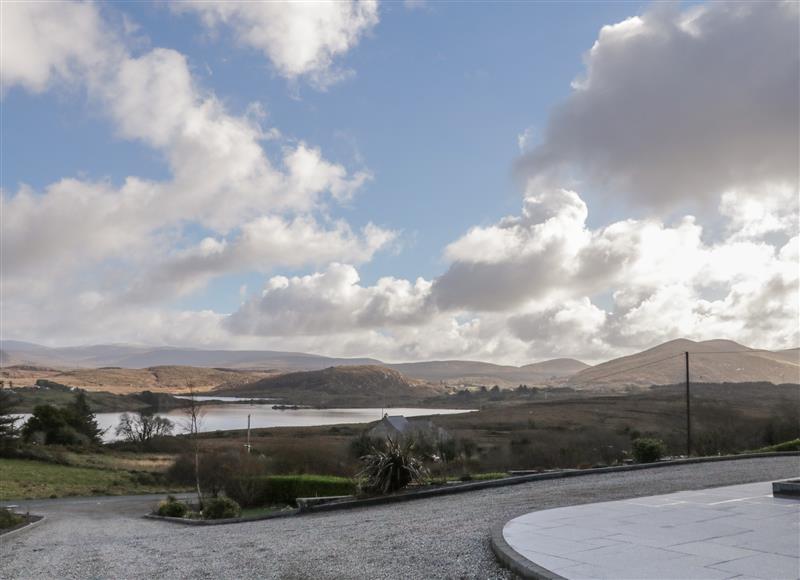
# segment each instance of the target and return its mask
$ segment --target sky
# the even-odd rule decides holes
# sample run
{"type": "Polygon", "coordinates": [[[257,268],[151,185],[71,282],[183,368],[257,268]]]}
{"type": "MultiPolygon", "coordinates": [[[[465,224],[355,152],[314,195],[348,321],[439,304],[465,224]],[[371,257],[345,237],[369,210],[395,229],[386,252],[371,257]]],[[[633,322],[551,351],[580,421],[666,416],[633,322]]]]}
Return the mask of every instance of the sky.
{"type": "Polygon", "coordinates": [[[591,362],[626,354],[675,338],[729,338],[753,347],[781,349],[800,345],[798,202],[800,22],[797,2],[638,3],[278,2],[6,2],[0,3],[2,100],[2,272],[0,304],[2,337],[55,345],[114,343],[306,351],[335,356],[369,356],[391,361],[461,358],[520,364],[566,355],[591,362]]]}

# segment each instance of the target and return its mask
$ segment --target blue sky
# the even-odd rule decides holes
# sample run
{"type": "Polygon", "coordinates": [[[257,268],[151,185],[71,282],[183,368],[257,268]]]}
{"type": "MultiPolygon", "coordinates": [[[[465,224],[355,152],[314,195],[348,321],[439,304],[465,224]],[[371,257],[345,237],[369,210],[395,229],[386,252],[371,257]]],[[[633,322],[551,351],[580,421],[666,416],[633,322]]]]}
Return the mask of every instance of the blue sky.
{"type": "Polygon", "coordinates": [[[785,77],[797,42],[795,7],[777,3],[651,4],[643,2],[367,3],[307,4],[305,10],[287,4],[126,2],[59,4],[46,13],[30,6],[4,5],[3,164],[6,282],[3,309],[37,314],[7,316],[7,336],[48,342],[124,341],[219,346],[264,346],[403,359],[461,355],[519,362],[559,354],[597,358],[679,336],[732,338],[783,347],[797,342],[797,332],[780,320],[793,313],[785,296],[753,298],[761,306],[773,299],[790,309],[735,324],[721,322],[742,288],[774,275],[791,293],[797,282],[788,271],[796,241],[795,213],[796,169],[791,125],[797,115],[795,91],[785,77]],[[303,182],[291,181],[290,152],[316,151],[318,166],[303,182]],[[745,242],[758,268],[719,262],[745,242]],[[769,37],[737,65],[724,59],[734,41],[743,49],[769,37]],[[207,183],[191,180],[218,161],[207,183]],[[231,143],[239,148],[227,162],[218,156],[231,143]],[[274,183],[285,178],[295,184],[286,192],[274,183]],[[129,191],[131,176],[148,191],[129,191]],[[277,131],[280,137],[253,138],[260,131],[277,131]],[[236,168],[254,149],[259,159],[236,168]],[[65,303],[52,299],[58,283],[65,303]],[[43,39],[44,22],[56,32],[43,39]]]}

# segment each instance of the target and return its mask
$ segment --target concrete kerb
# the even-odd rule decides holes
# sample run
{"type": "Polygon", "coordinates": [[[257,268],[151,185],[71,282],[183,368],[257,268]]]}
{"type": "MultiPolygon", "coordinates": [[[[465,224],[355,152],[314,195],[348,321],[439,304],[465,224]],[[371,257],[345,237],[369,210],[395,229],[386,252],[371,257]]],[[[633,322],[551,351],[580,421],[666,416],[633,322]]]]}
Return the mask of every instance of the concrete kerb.
{"type": "Polygon", "coordinates": [[[800,452],[773,452],[771,453],[756,453],[727,456],[719,456],[682,459],[658,462],[599,468],[539,473],[515,476],[494,480],[471,482],[429,489],[421,489],[403,492],[393,495],[333,502],[309,507],[300,513],[311,513],[380,505],[486,489],[508,486],[543,480],[560,479],[598,474],[613,473],[719,461],[731,461],[767,457],[800,456],[800,452]]]}
{"type": "Polygon", "coordinates": [[[8,538],[12,536],[23,532],[31,529],[41,524],[46,520],[46,516],[29,516],[33,518],[37,518],[34,520],[30,520],[20,527],[17,527],[8,531],[0,532],[0,541],[4,541],[8,538]]]}
{"type": "Polygon", "coordinates": [[[255,518],[235,518],[223,520],[189,520],[182,518],[172,518],[148,514],[145,518],[187,525],[217,525],[250,522],[278,517],[284,517],[389,504],[480,490],[516,485],[535,481],[585,476],[590,475],[641,470],[719,461],[726,461],[785,456],[800,456],[800,452],[773,452],[683,459],[649,463],[600,468],[539,473],[515,476],[494,480],[480,481],[463,483],[429,489],[419,489],[403,492],[393,495],[347,500],[308,506],[294,511],[255,518]]]}
{"type": "Polygon", "coordinates": [[[171,523],[193,526],[208,526],[255,522],[265,520],[282,518],[294,516],[298,514],[300,510],[294,509],[271,514],[249,518],[244,517],[209,520],[197,520],[185,518],[170,517],[153,514],[147,514],[143,516],[146,519],[159,520],[171,523]]]}
{"type": "Polygon", "coordinates": [[[539,580],[565,580],[563,577],[532,562],[522,556],[511,547],[505,540],[503,533],[505,522],[494,526],[491,530],[491,535],[490,539],[493,552],[500,563],[521,578],[539,580]]]}

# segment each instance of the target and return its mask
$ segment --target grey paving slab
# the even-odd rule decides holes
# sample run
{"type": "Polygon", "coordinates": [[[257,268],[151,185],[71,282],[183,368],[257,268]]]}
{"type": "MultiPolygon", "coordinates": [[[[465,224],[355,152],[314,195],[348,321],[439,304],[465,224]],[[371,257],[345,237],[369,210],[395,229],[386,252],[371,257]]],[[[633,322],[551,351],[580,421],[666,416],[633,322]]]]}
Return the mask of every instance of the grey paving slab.
{"type": "Polygon", "coordinates": [[[707,579],[727,578],[800,579],[800,501],[771,497],[771,482],[757,483],[686,492],[532,512],[509,521],[502,532],[506,542],[528,560],[566,578],[707,579]]]}
{"type": "Polygon", "coordinates": [[[711,566],[711,568],[738,575],[745,575],[758,578],[785,579],[797,579],[800,575],[800,568],[797,558],[783,556],[775,554],[760,553],[743,558],[739,558],[711,566]]]}

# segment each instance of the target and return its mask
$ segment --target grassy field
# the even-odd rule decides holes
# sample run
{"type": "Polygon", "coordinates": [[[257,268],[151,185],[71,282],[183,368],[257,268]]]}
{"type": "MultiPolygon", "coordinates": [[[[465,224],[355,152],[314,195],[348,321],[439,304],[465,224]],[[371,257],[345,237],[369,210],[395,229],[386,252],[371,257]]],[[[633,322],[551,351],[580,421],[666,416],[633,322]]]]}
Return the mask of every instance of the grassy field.
{"type": "MultiPolygon", "coordinates": [[[[488,472],[502,472],[512,469],[583,467],[620,461],[629,456],[632,439],[639,436],[657,437],[666,441],[669,454],[685,454],[685,393],[682,386],[657,388],[635,394],[601,395],[573,393],[554,400],[502,401],[488,405],[479,412],[432,417],[433,422],[446,430],[458,440],[471,442],[472,451],[468,457],[451,462],[447,469],[449,477],[488,472]]],[[[797,438],[800,427],[800,387],[793,385],[742,384],[738,385],[693,385],[692,392],[693,453],[700,456],[739,452],[797,438]]],[[[252,432],[253,451],[266,457],[269,473],[325,473],[351,477],[362,467],[351,447],[352,441],[370,425],[338,425],[334,426],[259,429],[252,432]]],[[[204,449],[241,449],[245,437],[244,431],[228,431],[204,436],[204,449]]],[[[437,466],[431,466],[439,475],[437,466]]]]}
{"type": "MultiPolygon", "coordinates": [[[[164,492],[166,487],[175,488],[161,483],[149,471],[131,471],[108,467],[114,463],[109,460],[105,469],[57,464],[25,459],[0,459],[0,499],[31,499],[72,496],[109,495],[120,495],[164,492]]],[[[183,491],[180,489],[170,489],[170,491],[183,491]]]]}

